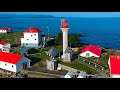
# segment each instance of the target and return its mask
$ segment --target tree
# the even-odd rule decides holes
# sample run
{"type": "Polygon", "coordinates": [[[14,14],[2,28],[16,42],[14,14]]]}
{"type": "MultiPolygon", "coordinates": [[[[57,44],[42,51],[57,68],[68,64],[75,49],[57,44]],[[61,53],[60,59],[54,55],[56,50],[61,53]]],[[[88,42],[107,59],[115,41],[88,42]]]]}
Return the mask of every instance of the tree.
{"type": "MultiPolygon", "coordinates": [[[[77,34],[69,34],[68,37],[68,42],[70,45],[71,46],[72,46],[74,45],[79,46],[79,36],[81,35],[77,34]]],[[[57,34],[55,38],[55,42],[54,43],[58,45],[62,45],[63,43],[62,44],[63,41],[62,32],[61,32],[57,34]]]]}
{"type": "Polygon", "coordinates": [[[55,38],[55,44],[60,45],[61,45],[63,40],[62,39],[62,32],[61,32],[57,34],[55,38]]]}
{"type": "Polygon", "coordinates": [[[15,35],[13,37],[14,42],[19,45],[21,44],[20,41],[20,40],[19,36],[15,35]]]}
{"type": "Polygon", "coordinates": [[[70,47],[71,47],[77,43],[79,44],[79,35],[77,34],[69,34],[68,43],[69,41],[70,47]]]}

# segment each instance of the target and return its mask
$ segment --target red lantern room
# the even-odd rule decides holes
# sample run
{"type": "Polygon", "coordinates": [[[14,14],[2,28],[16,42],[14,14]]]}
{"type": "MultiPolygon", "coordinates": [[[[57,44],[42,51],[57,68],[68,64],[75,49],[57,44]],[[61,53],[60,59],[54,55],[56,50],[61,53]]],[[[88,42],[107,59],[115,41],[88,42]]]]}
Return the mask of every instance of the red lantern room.
{"type": "Polygon", "coordinates": [[[69,28],[68,21],[66,20],[62,20],[61,28],[69,28]]]}

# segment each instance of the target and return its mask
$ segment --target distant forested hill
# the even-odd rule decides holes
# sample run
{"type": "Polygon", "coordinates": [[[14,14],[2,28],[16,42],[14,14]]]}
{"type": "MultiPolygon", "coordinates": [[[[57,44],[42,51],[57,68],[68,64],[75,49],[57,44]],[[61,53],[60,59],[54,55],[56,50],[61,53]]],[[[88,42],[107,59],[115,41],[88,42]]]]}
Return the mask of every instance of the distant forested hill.
{"type": "Polygon", "coordinates": [[[54,16],[50,15],[42,15],[30,14],[0,14],[0,19],[4,18],[2,19],[7,18],[56,18],[54,16]]]}

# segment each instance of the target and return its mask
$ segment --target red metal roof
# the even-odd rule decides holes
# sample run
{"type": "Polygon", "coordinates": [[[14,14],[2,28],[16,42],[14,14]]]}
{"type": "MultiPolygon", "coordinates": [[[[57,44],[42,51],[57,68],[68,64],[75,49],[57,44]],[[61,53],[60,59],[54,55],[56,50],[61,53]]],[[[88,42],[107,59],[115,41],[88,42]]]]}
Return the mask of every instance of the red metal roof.
{"type": "Polygon", "coordinates": [[[34,27],[33,27],[29,28],[29,29],[24,32],[26,33],[37,33],[42,32],[42,31],[34,27]]]}
{"type": "Polygon", "coordinates": [[[63,20],[63,22],[67,22],[67,20],[63,20]]]}
{"type": "Polygon", "coordinates": [[[0,30],[13,30],[11,28],[5,27],[0,30]]]}
{"type": "Polygon", "coordinates": [[[67,25],[62,25],[61,28],[69,28],[69,26],[67,25]]]}
{"type": "Polygon", "coordinates": [[[111,55],[110,58],[110,73],[113,74],[120,74],[120,56],[116,55],[111,55]]]}
{"type": "Polygon", "coordinates": [[[7,42],[1,41],[0,44],[5,45],[6,43],[7,42]]]}
{"type": "Polygon", "coordinates": [[[69,26],[67,20],[62,20],[62,23],[61,28],[69,28],[69,26]]]}
{"type": "Polygon", "coordinates": [[[82,53],[88,51],[89,51],[99,56],[100,56],[101,52],[101,48],[100,47],[96,45],[97,46],[93,45],[89,45],[85,47],[81,52],[82,53]]]}
{"type": "Polygon", "coordinates": [[[20,38],[24,38],[24,36],[20,36],[20,38]]]}
{"type": "Polygon", "coordinates": [[[24,56],[16,54],[15,54],[4,52],[0,52],[0,61],[6,62],[14,64],[18,64],[16,63],[24,56]]]}

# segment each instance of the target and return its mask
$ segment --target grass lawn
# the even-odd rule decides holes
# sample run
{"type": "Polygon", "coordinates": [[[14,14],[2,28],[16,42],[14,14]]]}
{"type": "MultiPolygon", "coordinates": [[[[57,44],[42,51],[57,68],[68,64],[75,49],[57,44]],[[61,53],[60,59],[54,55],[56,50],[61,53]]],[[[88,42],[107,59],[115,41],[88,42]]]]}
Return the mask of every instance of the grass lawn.
{"type": "Polygon", "coordinates": [[[13,33],[4,34],[0,34],[0,40],[3,41],[7,42],[8,43],[15,44],[20,43],[20,36],[23,35],[22,32],[11,32],[13,33]]]}
{"type": "Polygon", "coordinates": [[[61,78],[58,76],[49,74],[39,73],[35,73],[29,72],[28,76],[30,77],[34,77],[45,78],[61,78]]]}
{"type": "Polygon", "coordinates": [[[66,70],[61,70],[60,73],[63,73],[61,74],[65,75],[69,72],[66,70]]]}
{"type": "Polygon", "coordinates": [[[50,46],[42,49],[39,49],[39,53],[41,53],[45,51],[48,51],[52,48],[50,46]]]}
{"type": "Polygon", "coordinates": [[[89,60],[98,64],[102,66],[106,69],[109,69],[108,61],[109,57],[108,53],[106,56],[98,58],[85,58],[81,57],[79,60],[87,59],[89,62],[89,60]]]}
{"type": "Polygon", "coordinates": [[[98,74],[98,72],[86,66],[81,64],[81,63],[76,62],[78,61],[68,62],[70,63],[66,62],[61,62],[61,59],[59,58],[55,58],[55,60],[56,60],[61,64],[74,68],[80,70],[84,70],[89,73],[94,74],[98,74]]]}
{"type": "Polygon", "coordinates": [[[27,54],[34,54],[40,52],[38,50],[34,48],[30,48],[27,52],[29,53],[27,54]]]}
{"type": "Polygon", "coordinates": [[[107,54],[106,56],[102,57],[101,56],[98,60],[100,61],[100,65],[104,66],[106,69],[109,69],[108,61],[109,59],[109,55],[107,54]]]}
{"type": "Polygon", "coordinates": [[[40,54],[39,52],[38,54],[25,56],[31,60],[31,65],[37,64],[36,65],[38,66],[42,68],[42,67],[46,66],[46,59],[49,59],[49,56],[44,53],[40,54]]]}
{"type": "Polygon", "coordinates": [[[98,74],[98,72],[86,66],[79,63],[75,61],[74,61],[70,63],[64,62],[60,62],[61,64],[72,67],[73,68],[80,70],[83,70],[89,73],[94,74],[98,74]]]}
{"type": "Polygon", "coordinates": [[[34,56],[41,58],[41,61],[37,63],[39,67],[40,65],[41,67],[41,63],[44,65],[46,65],[46,59],[49,59],[50,57],[44,53],[40,54],[34,56]]]}
{"type": "Polygon", "coordinates": [[[56,44],[54,47],[55,48],[60,51],[62,51],[63,47],[62,45],[57,46],[56,44]]]}
{"type": "Polygon", "coordinates": [[[36,64],[36,65],[41,68],[46,66],[46,59],[50,59],[50,57],[43,51],[49,51],[49,50],[51,47],[50,46],[42,49],[36,49],[32,48],[27,52],[30,54],[35,54],[33,55],[27,55],[26,57],[30,59],[31,61],[32,59],[31,64],[32,65],[36,64]]]}

